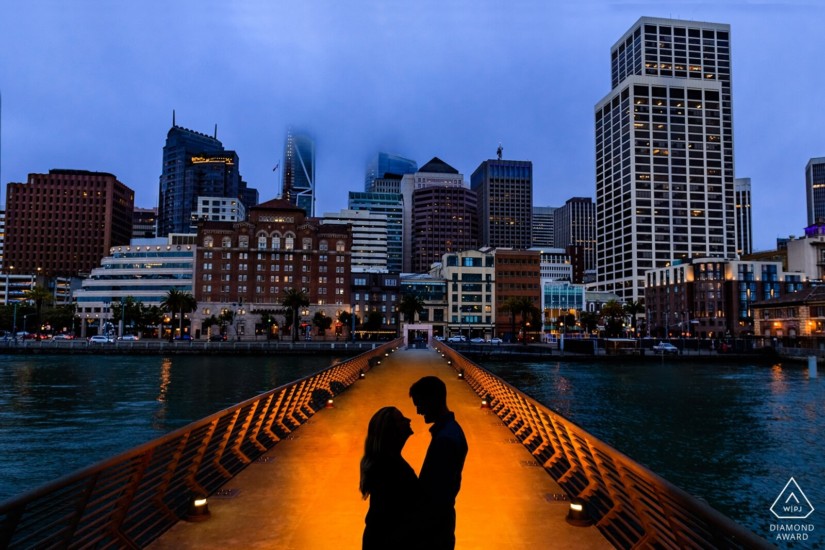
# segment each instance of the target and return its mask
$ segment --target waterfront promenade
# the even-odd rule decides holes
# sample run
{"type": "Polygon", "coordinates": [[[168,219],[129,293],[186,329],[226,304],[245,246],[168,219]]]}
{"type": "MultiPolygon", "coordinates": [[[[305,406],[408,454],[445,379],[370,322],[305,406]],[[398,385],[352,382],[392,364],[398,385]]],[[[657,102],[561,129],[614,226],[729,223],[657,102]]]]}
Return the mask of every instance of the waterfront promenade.
{"type": "Polygon", "coordinates": [[[427,426],[416,413],[408,394],[409,385],[422,376],[437,375],[447,383],[449,404],[467,435],[469,450],[457,504],[457,549],[611,548],[595,527],[574,527],[565,522],[568,503],[552,499],[563,492],[543,468],[537,467],[531,454],[518,442],[497,416],[480,407],[480,399],[433,350],[407,350],[396,352],[335,399],[334,408],[321,410],[308,422],[225,485],[221,495],[209,498],[210,519],[201,523],[180,522],[149,546],[156,549],[202,548],[359,549],[368,502],[362,500],[358,488],[358,467],[369,417],[382,406],[394,405],[412,420],[413,433],[404,450],[404,456],[418,472],[430,438],[427,426]]]}

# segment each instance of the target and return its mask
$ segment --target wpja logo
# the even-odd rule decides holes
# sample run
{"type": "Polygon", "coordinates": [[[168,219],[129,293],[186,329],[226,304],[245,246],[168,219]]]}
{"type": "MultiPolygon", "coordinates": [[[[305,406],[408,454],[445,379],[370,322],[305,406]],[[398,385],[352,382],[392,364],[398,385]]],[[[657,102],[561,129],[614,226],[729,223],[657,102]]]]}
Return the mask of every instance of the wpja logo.
{"type": "MultiPolygon", "coordinates": [[[[799,520],[808,518],[813,512],[814,508],[796,481],[791,477],[770,508],[775,517],[781,520],[799,520]]],[[[810,533],[814,530],[814,524],[794,522],[792,523],[770,524],[770,531],[776,534],[776,541],[807,541],[810,533]]]]}

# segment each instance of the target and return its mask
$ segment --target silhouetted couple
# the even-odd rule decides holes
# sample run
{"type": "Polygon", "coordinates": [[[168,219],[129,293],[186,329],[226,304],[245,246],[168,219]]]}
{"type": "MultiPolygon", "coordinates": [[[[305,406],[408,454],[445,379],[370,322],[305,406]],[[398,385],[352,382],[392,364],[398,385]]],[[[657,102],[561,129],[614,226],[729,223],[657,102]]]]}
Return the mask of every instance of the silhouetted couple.
{"type": "Polygon", "coordinates": [[[468,448],[464,433],[446,404],[446,385],[437,377],[427,376],[413,384],[409,392],[417,411],[431,427],[431,440],[418,478],[400,453],[412,432],[409,420],[395,407],[383,407],[370,419],[361,466],[360,490],[364,498],[370,497],[370,506],[367,515],[362,548],[366,550],[425,549],[430,550],[453,549],[455,545],[455,500],[461,484],[461,475],[468,448]]]}

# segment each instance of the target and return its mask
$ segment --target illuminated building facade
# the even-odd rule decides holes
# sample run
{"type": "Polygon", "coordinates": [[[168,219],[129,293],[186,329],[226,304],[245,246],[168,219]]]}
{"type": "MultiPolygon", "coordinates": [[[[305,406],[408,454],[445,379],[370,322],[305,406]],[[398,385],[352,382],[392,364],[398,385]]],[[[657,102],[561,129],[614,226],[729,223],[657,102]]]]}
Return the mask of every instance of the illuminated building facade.
{"type": "Polygon", "coordinates": [[[734,149],[732,121],[730,26],[723,24],[642,17],[611,48],[612,91],[595,106],[597,226],[600,232],[596,253],[597,289],[616,293],[623,300],[639,301],[644,293],[645,272],[693,258],[732,258],[736,251],[734,180],[734,149]]]}
{"type": "Polygon", "coordinates": [[[240,175],[238,155],[233,151],[225,150],[222,143],[214,137],[174,125],[168,132],[163,152],[163,164],[159,188],[157,236],[164,237],[172,233],[185,233],[191,230],[192,213],[198,210],[198,196],[223,197],[240,200],[247,209],[258,202],[258,191],[248,187],[240,175]]]}
{"type": "Polygon", "coordinates": [[[530,248],[532,240],[533,220],[532,221],[533,207],[532,162],[496,159],[491,159],[481,163],[471,176],[471,188],[476,194],[478,203],[479,241],[480,246],[504,247],[524,250],[530,248]]]}
{"type": "Polygon", "coordinates": [[[7,187],[7,201],[4,252],[4,272],[12,274],[32,274],[50,276],[75,276],[88,273],[99,264],[101,258],[107,255],[111,247],[129,243],[132,233],[134,192],[110,173],[75,170],[53,169],[47,174],[29,174],[27,183],[9,183],[7,187]]]}

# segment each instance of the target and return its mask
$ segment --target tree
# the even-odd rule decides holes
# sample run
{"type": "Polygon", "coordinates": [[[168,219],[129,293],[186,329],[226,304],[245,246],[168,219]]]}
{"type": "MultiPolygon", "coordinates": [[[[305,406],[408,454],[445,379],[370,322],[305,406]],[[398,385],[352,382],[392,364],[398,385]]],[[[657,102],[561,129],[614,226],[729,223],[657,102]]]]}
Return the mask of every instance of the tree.
{"type": "Polygon", "coordinates": [[[319,311],[315,313],[312,321],[313,325],[317,328],[318,336],[324,336],[326,331],[331,327],[332,323],[332,319],[324,314],[323,312],[319,311]]]}
{"type": "Polygon", "coordinates": [[[116,302],[112,302],[111,306],[113,318],[113,321],[118,325],[122,319],[124,326],[124,332],[126,329],[127,321],[132,324],[137,324],[136,322],[140,316],[142,305],[142,303],[137,301],[133,296],[127,296],[116,302]]]}
{"type": "Polygon", "coordinates": [[[191,293],[180,291],[176,289],[170,289],[167,294],[161,302],[161,307],[172,314],[172,320],[174,324],[175,311],[180,312],[180,333],[183,334],[183,322],[184,314],[193,311],[197,308],[197,302],[191,293]]]}
{"type": "Polygon", "coordinates": [[[403,314],[406,322],[415,322],[415,316],[424,312],[425,308],[425,302],[416,294],[412,293],[409,293],[402,295],[398,305],[398,311],[403,314]]]}
{"type": "Polygon", "coordinates": [[[54,298],[51,292],[43,286],[37,285],[24,292],[25,299],[34,303],[37,316],[37,334],[41,334],[42,318],[42,311],[43,305],[53,302],[54,298]]]}
{"type": "Polygon", "coordinates": [[[309,300],[306,294],[302,291],[292,288],[291,288],[286,291],[286,295],[281,304],[291,312],[293,341],[298,341],[298,313],[301,308],[309,306],[309,300]]]}
{"type": "Polygon", "coordinates": [[[579,321],[583,329],[586,333],[591,334],[596,331],[600,320],[600,316],[597,312],[583,311],[580,314],[579,321]]]}
{"type": "Polygon", "coordinates": [[[615,337],[621,335],[624,326],[625,312],[624,307],[617,300],[611,300],[603,305],[601,312],[602,317],[606,320],[605,326],[606,332],[608,337],[615,337]]]}
{"type": "Polygon", "coordinates": [[[516,334],[516,318],[520,318],[520,329],[524,334],[523,344],[527,345],[527,333],[526,328],[528,323],[541,321],[541,312],[533,303],[532,298],[524,296],[513,296],[504,301],[501,308],[502,312],[509,312],[511,316],[513,334],[516,334]]]}
{"type": "Polygon", "coordinates": [[[379,330],[383,327],[384,321],[384,317],[380,312],[376,311],[372,311],[368,313],[367,318],[363,326],[364,330],[371,331],[375,331],[379,330]]]}
{"type": "Polygon", "coordinates": [[[624,304],[623,308],[625,313],[630,316],[632,329],[633,329],[633,335],[636,336],[637,320],[637,315],[645,312],[645,308],[643,303],[636,301],[631,300],[624,304]]]}

